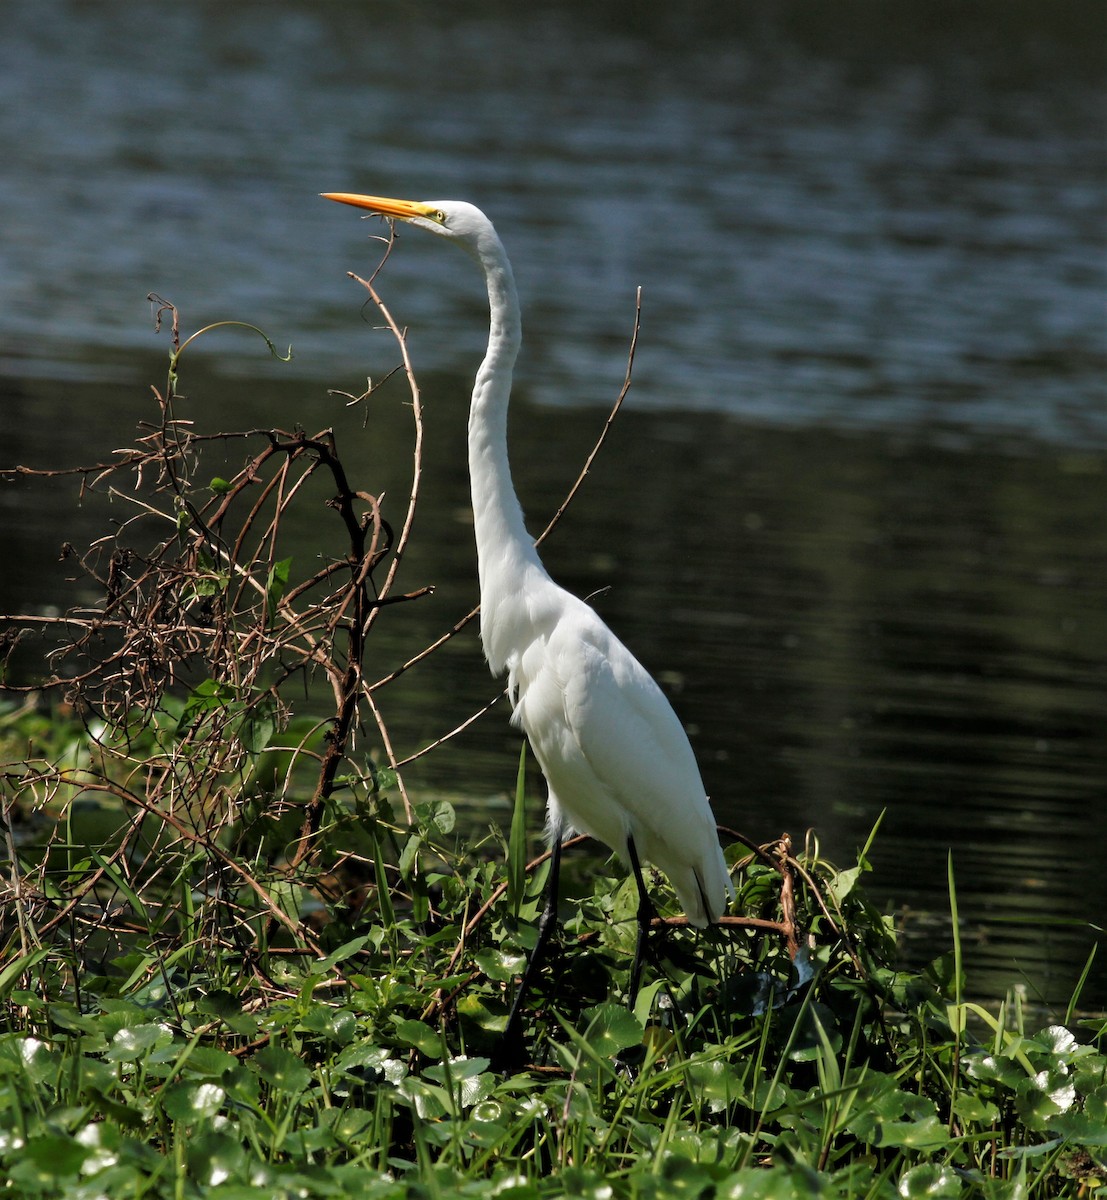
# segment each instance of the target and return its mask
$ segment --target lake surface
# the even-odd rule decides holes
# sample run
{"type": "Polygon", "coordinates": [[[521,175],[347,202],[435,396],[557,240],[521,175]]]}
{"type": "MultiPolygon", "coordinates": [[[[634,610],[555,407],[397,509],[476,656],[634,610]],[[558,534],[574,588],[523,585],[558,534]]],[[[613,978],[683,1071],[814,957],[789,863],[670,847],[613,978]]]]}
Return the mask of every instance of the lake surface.
{"type": "MultiPolygon", "coordinates": [[[[38,0],[7,5],[0,57],[0,384],[7,462],[80,463],[126,444],[164,374],[167,338],[154,336],[146,295],[155,290],[179,305],[186,330],[226,317],[256,322],[296,357],[280,366],[244,335],[213,333],[181,364],[192,415],[202,427],[333,426],[398,518],[407,489],[409,414],[387,393],[369,421],[326,395],[385,374],[396,358],[344,271],[372,269],[380,226],[314,197],[322,189],[474,199],[495,218],[515,262],[527,323],[511,439],[517,485],[537,532],[574,478],[623,377],[637,285],[643,286],[643,320],[632,395],[590,480],[545,553],[554,575],[594,604],[664,683],[691,732],[719,818],[761,838],[814,828],[828,857],[848,863],[882,811],[870,889],[904,912],[907,950],[918,958],[947,948],[946,855],[953,847],[974,991],[1065,1001],[1107,913],[1107,519],[1102,11],[1099,5],[835,6],[754,3],[713,15],[656,4],[552,5],[530,14],[502,4],[394,6],[370,17],[362,4],[187,5],[171,11],[38,0]]],[[[427,405],[427,485],[405,581],[438,589],[378,625],[380,674],[451,624],[476,598],[462,446],[468,381],[484,343],[484,296],[464,257],[407,231],[381,282],[410,339],[427,405]]],[[[74,513],[70,488],[0,486],[5,561],[0,607],[11,612],[64,601],[56,545],[99,533],[95,506],[74,513]]],[[[386,715],[401,756],[438,737],[496,694],[470,632],[385,694],[386,715]]],[[[518,742],[496,709],[453,743],[409,768],[407,784],[496,800],[512,788],[518,742]]],[[[1085,1002],[1107,1003],[1107,964],[1101,954],[1085,1002]]],[[[319,553],[320,525],[304,513],[299,556],[319,553]]]]}

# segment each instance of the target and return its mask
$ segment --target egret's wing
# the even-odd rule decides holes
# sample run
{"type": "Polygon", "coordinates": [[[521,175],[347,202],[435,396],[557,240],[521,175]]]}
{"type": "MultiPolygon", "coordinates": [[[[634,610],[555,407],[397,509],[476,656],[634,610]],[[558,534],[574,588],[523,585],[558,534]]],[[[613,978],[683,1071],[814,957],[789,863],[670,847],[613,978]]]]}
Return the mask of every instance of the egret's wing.
{"type": "Polygon", "coordinates": [[[579,645],[580,663],[568,680],[565,695],[566,712],[582,752],[598,779],[618,797],[621,804],[643,825],[664,836],[680,835],[681,828],[709,819],[709,810],[698,768],[685,733],[671,706],[655,681],[605,626],[599,639],[590,630],[579,645]]]}
{"type": "Polygon", "coordinates": [[[656,849],[658,841],[670,847],[676,858],[689,863],[700,861],[709,844],[717,847],[713,821],[695,760],[682,726],[657,684],[588,606],[577,600],[546,638],[529,649],[520,663],[527,687],[520,692],[520,718],[560,804],[574,825],[624,853],[626,834],[635,833],[639,850],[666,870],[656,849]],[[651,855],[644,844],[648,841],[656,847],[651,855]]]}

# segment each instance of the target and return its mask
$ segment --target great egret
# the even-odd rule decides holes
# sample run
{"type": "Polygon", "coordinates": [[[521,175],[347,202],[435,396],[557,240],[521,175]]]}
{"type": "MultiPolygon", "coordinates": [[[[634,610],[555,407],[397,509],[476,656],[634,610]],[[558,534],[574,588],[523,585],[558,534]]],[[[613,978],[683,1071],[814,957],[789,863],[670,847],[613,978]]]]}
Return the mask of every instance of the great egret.
{"type": "Polygon", "coordinates": [[[484,274],[491,309],[487,352],[476,374],[468,423],[468,454],[480,590],[481,639],[492,675],[507,674],[515,724],[524,730],[548,785],[548,833],[552,848],[549,889],[536,945],[509,1018],[508,1035],[518,1032],[521,999],[554,921],[561,838],[571,826],[608,845],[634,872],[639,893],[639,942],[631,977],[631,994],[636,990],[646,930],[653,911],[642,879],[639,856],[666,873],[692,926],[703,927],[719,918],[734,893],[709,803],[689,741],[674,711],[654,680],[590,607],[554,582],[544,567],[526,529],[510,473],[506,431],[512,372],[521,340],[520,312],[511,264],[491,221],[475,205],[453,200],[419,202],[343,193],[324,193],[324,197],[405,222],[456,243],[474,257],[484,274]]]}

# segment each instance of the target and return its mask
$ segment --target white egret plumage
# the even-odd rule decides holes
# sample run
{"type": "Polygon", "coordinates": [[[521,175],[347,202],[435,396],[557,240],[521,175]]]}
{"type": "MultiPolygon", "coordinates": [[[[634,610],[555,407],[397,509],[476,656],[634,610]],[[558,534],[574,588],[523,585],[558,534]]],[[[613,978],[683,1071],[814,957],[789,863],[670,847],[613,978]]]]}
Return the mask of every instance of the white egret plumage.
{"type": "MultiPolygon", "coordinates": [[[[324,193],[325,197],[404,222],[457,243],[474,258],[484,274],[490,309],[488,349],[475,377],[468,426],[468,454],[480,590],[481,639],[493,675],[507,674],[514,721],[525,732],[548,785],[548,829],[554,851],[549,894],[533,964],[554,918],[560,841],[571,827],[604,842],[635,872],[640,896],[640,926],[643,936],[651,908],[640,871],[639,857],[661,869],[671,882],[690,923],[701,928],[718,919],[734,893],[710,806],[687,735],[660,687],[590,606],[555,583],[544,567],[528,533],[511,478],[507,442],[507,417],[513,369],[521,340],[520,312],[511,264],[491,221],[475,206],[461,201],[408,201],[344,193],[324,193]]],[[[631,977],[636,987],[643,938],[631,977]]],[[[522,999],[530,969],[517,993],[522,999]]],[[[518,1001],[510,1025],[518,1021],[518,1001]]]]}

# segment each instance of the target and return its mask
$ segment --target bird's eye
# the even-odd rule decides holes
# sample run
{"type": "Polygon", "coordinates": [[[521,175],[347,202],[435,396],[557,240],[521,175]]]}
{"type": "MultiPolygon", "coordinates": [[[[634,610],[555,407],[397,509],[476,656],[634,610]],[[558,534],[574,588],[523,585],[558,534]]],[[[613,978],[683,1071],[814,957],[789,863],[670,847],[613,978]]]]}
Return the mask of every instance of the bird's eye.
{"type": "Polygon", "coordinates": [[[445,224],[447,219],[444,211],[440,210],[436,210],[433,215],[433,219],[440,224],[445,224]]]}

